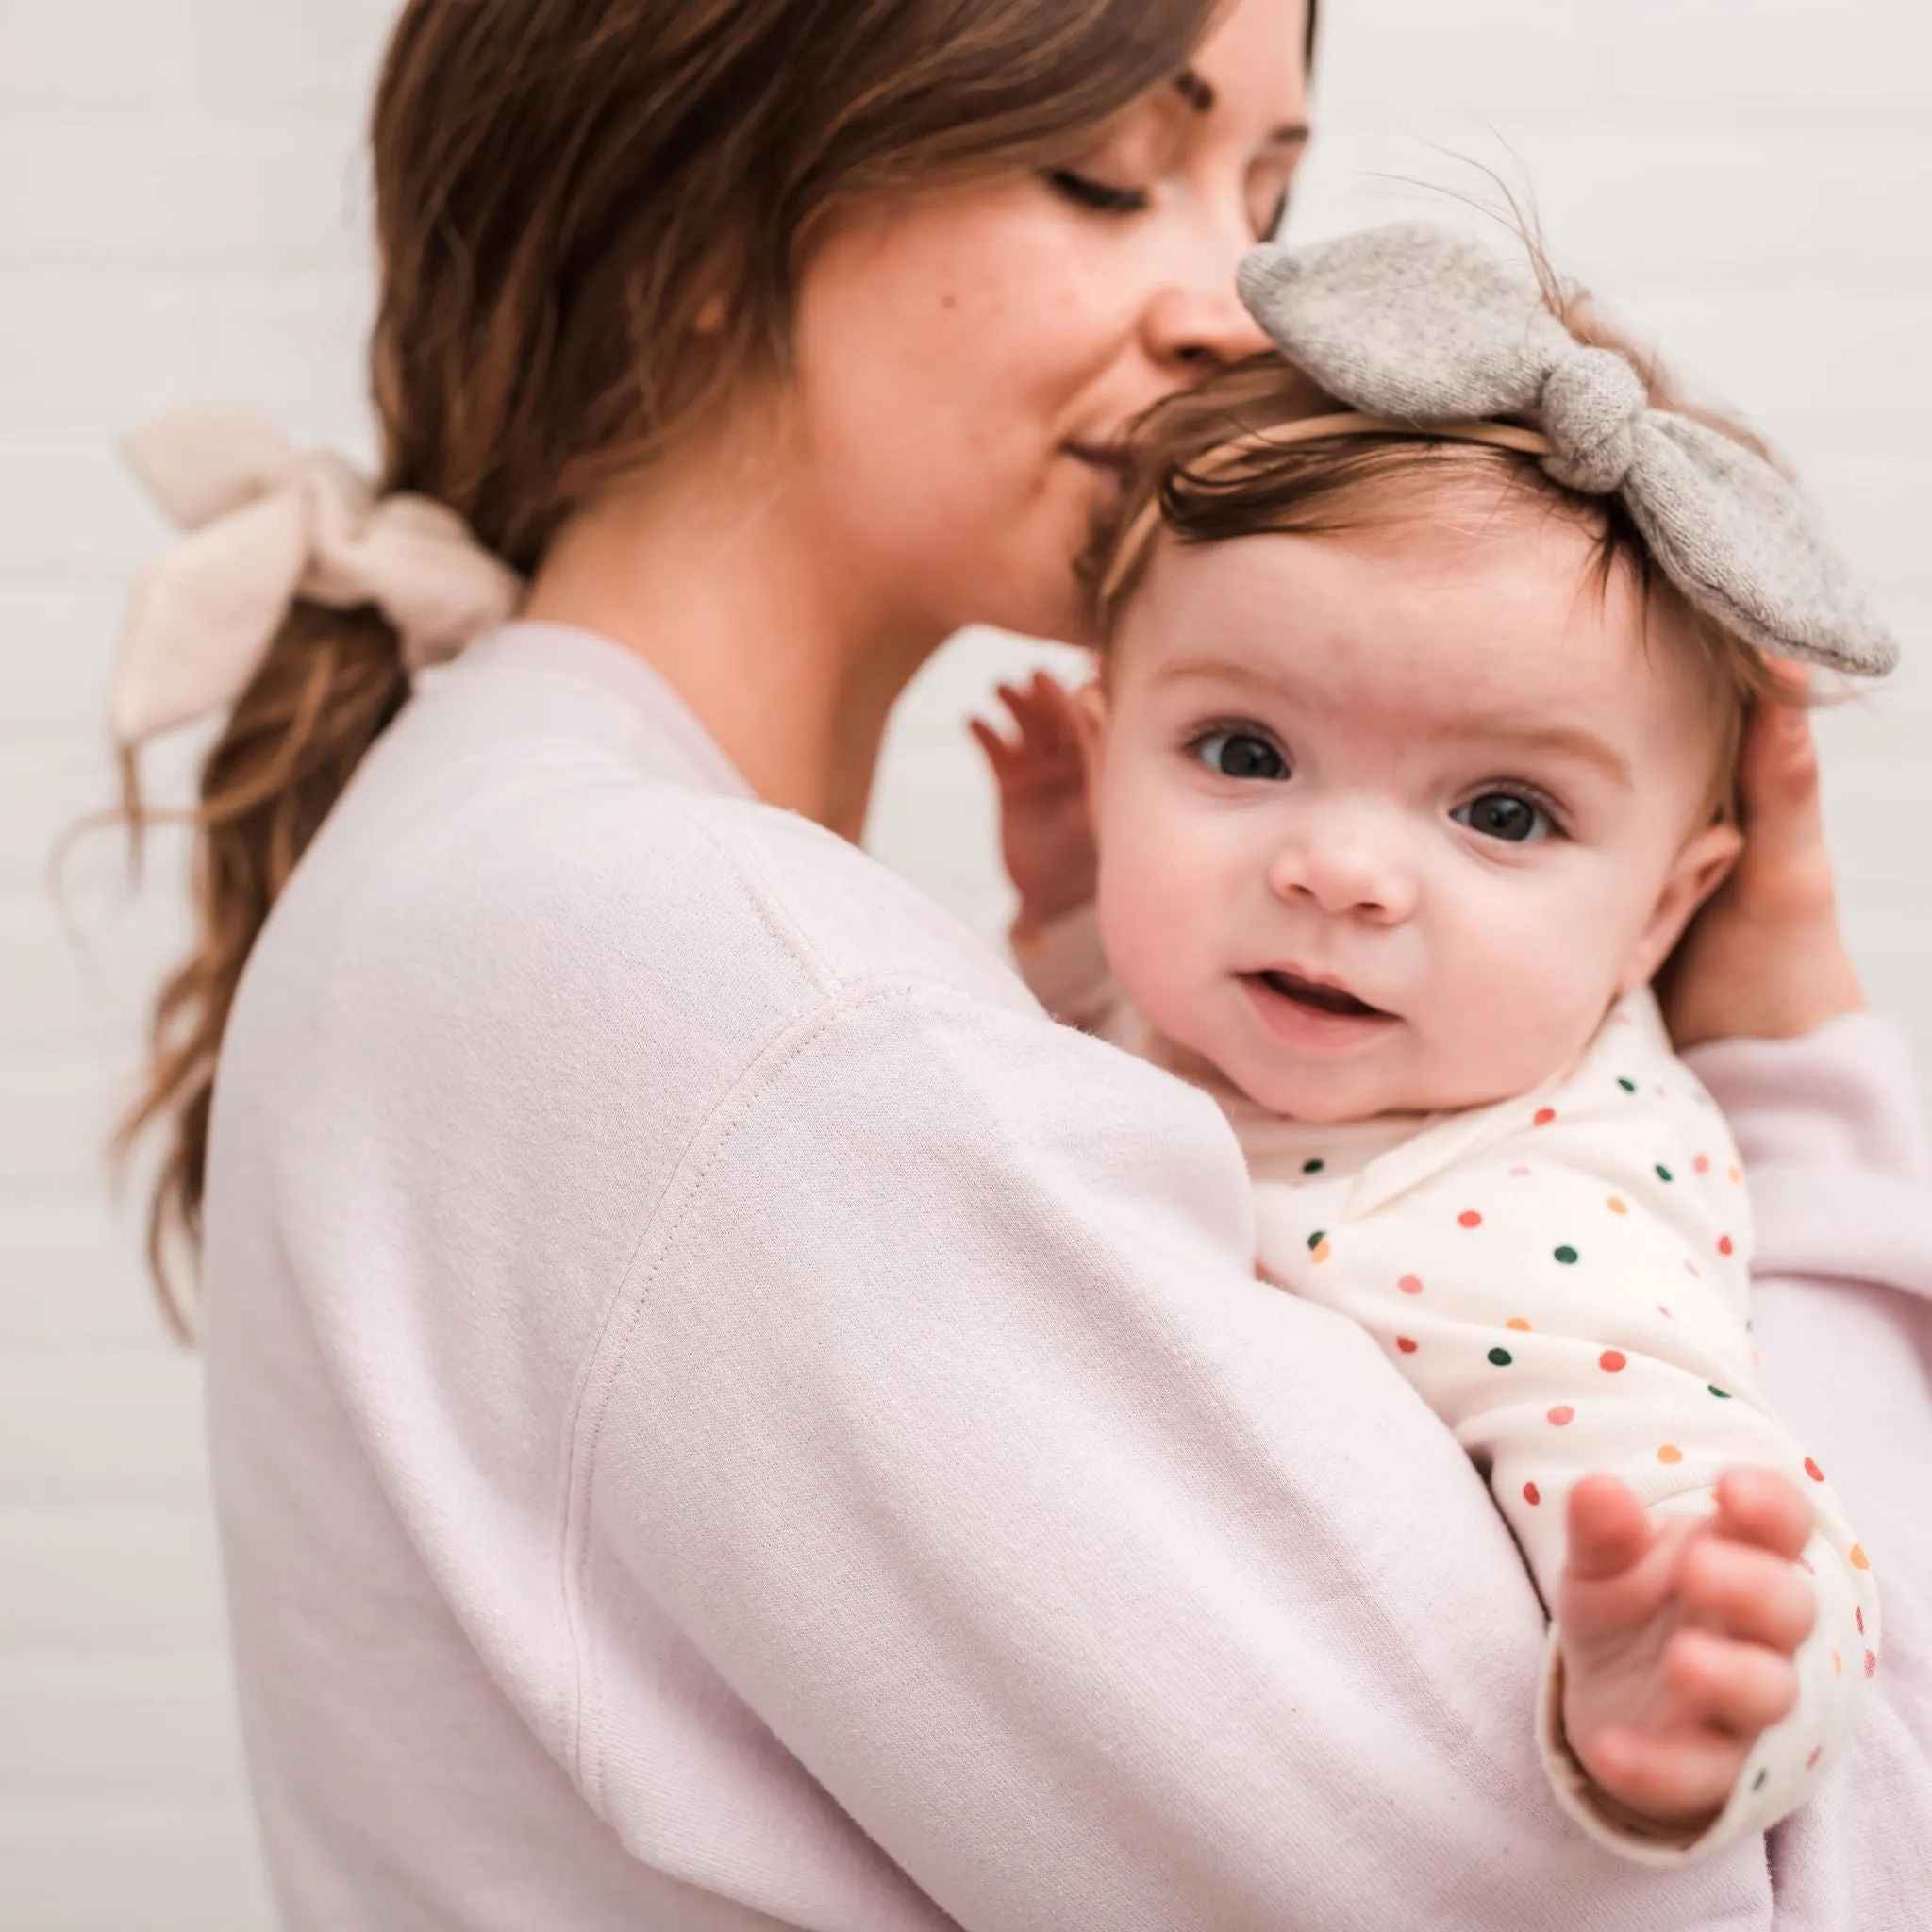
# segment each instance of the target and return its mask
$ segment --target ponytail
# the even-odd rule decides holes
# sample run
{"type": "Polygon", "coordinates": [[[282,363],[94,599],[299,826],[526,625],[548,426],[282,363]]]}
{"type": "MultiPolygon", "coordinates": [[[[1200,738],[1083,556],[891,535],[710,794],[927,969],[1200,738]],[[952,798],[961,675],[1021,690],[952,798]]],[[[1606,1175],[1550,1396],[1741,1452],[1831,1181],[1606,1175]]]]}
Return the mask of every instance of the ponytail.
{"type": "MultiPolygon", "coordinates": [[[[203,764],[193,824],[192,887],[197,928],[192,949],[158,995],[152,1028],[152,1058],[143,1090],[120,1124],[115,1148],[124,1154],[151,1128],[165,1127],[165,1150],[148,1217],[147,1257],[169,1325],[184,1340],[191,1330],[189,1304],[170,1257],[200,1242],[209,1116],[217,1056],[244,965],[275,898],[363,757],[401,708],[410,689],[398,633],[373,607],[341,611],[300,602],[293,606],[203,764]]],[[[131,755],[124,760],[125,809],[137,840],[149,820],[131,755]]]]}

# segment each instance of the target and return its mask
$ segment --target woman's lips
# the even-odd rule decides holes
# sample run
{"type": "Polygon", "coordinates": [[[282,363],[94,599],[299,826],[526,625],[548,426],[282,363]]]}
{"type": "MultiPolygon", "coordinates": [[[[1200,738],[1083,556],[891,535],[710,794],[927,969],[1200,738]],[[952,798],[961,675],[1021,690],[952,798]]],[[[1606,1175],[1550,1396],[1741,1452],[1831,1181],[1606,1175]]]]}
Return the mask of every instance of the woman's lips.
{"type": "Polygon", "coordinates": [[[1342,1053],[1377,1038],[1397,1023],[1396,1016],[1368,1005],[1339,986],[1308,978],[1281,968],[1240,975],[1267,1029],[1282,1043],[1315,1052],[1342,1053]]]}
{"type": "Polygon", "coordinates": [[[1097,444],[1070,440],[1062,445],[1066,453],[1117,483],[1124,483],[1128,470],[1129,458],[1125,446],[1119,444],[1097,444]]]}

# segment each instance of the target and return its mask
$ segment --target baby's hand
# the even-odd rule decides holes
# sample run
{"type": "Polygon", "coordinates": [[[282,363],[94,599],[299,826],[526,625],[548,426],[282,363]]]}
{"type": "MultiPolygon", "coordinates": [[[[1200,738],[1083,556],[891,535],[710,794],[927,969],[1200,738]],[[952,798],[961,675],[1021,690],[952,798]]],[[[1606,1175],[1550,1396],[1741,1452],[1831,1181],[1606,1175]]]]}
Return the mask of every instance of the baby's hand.
{"type": "Polygon", "coordinates": [[[1011,741],[977,718],[970,724],[993,771],[1001,800],[1003,860],[1019,896],[1015,936],[1034,930],[1091,899],[1096,888],[1096,847],[1088,808],[1078,722],[1070,694],[1052,677],[1041,671],[1024,688],[1002,684],[997,690],[1016,729],[1011,741]]]}
{"type": "Polygon", "coordinates": [[[1813,1530],[1813,1509],[1794,1486],[1768,1470],[1739,1470],[1721,1479],[1715,1511],[1706,1518],[1650,1513],[1620,1481],[1599,1475],[1577,1484],[1568,1502],[1569,1547],[1557,1610],[1563,1658],[1563,1723],[1570,1748],[1605,1797],[1641,1819],[1690,1831],[1720,1813],[1759,1733],[1793,1709],[1799,1686],[1792,1658],[1816,1619],[1816,1597],[1794,1567],[1813,1530]]]}

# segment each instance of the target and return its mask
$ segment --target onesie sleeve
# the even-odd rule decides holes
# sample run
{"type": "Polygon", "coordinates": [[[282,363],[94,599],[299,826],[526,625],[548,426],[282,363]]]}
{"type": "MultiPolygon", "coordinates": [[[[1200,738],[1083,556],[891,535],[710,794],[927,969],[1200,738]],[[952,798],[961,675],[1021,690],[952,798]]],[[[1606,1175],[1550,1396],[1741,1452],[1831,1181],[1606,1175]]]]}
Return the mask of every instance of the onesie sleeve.
{"type": "Polygon", "coordinates": [[[1598,1840],[1638,1859],[1662,1863],[1706,1853],[1767,1827],[1805,1800],[1846,1746],[1865,1679],[1877,1668],[1878,1605],[1869,1562],[1819,1463],[1782,1426],[1759,1394],[1748,1326],[1749,1212],[1740,1162],[1721,1117],[1685,1069],[1631,1027],[1557,1090],[1418,1141],[1324,1197],[1316,1191],[1271,1186],[1258,1191],[1263,1271],[1367,1326],[1485,1474],[1547,1604],[1554,1604],[1563,1564],[1566,1493],[1585,1474],[1614,1474],[1655,1509],[1707,1511],[1724,1470],[1747,1464],[1780,1470],[1813,1499],[1817,1525],[1804,1559],[1819,1597],[1819,1622],[1797,1658],[1802,1689],[1797,1711],[1760,1738],[1721,1818],[1691,1844],[1648,1840],[1605,1819],[1562,1740],[1554,1627],[1541,1724],[1546,1763],[1560,1802],[1598,1840]]]}
{"type": "Polygon", "coordinates": [[[996,1008],[938,988],[853,986],[774,1039],[717,1107],[639,1246],[586,1382],[572,1524],[582,1787],[623,1841],[646,1856],[666,1798],[631,1735],[645,1653],[631,1607],[645,1594],[731,1690],[745,1756],[802,1764],[831,1807],[950,1924],[967,1928],[1354,1927],[1399,1921],[1459,1932],[1542,1923],[1623,1932],[1662,1924],[1773,1923],[1761,1848],[1674,1873],[1621,1867],[1567,1824],[1550,1800],[1533,1736],[1543,1624],[1515,1549],[1461,1452],[1358,1328],[1255,1278],[1251,1190],[1227,1124],[1207,1097],[1021,1005],[996,1008]]]}

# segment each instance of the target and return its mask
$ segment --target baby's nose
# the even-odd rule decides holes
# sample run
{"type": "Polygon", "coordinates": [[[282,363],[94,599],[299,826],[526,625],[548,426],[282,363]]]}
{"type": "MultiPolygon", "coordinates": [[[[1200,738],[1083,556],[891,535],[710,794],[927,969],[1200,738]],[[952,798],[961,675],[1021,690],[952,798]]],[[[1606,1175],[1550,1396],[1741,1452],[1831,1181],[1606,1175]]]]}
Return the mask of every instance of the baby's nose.
{"type": "Polygon", "coordinates": [[[1271,883],[1282,898],[1310,900],[1330,915],[1360,917],[1378,924],[1399,924],[1414,915],[1418,895],[1414,872],[1396,841],[1383,829],[1358,824],[1311,827],[1307,840],[1283,849],[1277,856],[1271,883]]]}

